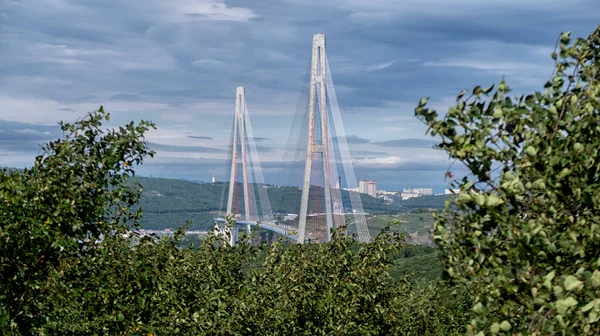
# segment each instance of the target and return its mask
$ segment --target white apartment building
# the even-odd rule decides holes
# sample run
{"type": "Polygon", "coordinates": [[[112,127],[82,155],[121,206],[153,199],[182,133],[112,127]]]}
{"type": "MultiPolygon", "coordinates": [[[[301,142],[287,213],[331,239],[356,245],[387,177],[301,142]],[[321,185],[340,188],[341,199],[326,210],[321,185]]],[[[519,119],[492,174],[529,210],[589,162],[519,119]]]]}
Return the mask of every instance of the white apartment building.
{"type": "Polygon", "coordinates": [[[431,188],[404,188],[401,194],[401,198],[404,200],[411,198],[419,197],[424,196],[428,196],[433,195],[433,189],[431,188]]]}
{"type": "Polygon", "coordinates": [[[359,193],[367,193],[367,180],[360,180],[359,183],[359,193]]]}
{"type": "Polygon", "coordinates": [[[369,180],[367,186],[367,194],[368,194],[373,197],[376,197],[376,181],[373,180],[369,180]]]}
{"type": "Polygon", "coordinates": [[[373,197],[377,197],[376,182],[377,181],[371,180],[360,180],[359,183],[359,193],[362,193],[367,194],[373,197]]]}
{"type": "Polygon", "coordinates": [[[383,195],[392,196],[399,194],[397,193],[399,192],[393,191],[377,190],[377,194],[379,195],[383,195]]]}
{"type": "Polygon", "coordinates": [[[411,198],[415,198],[421,196],[420,194],[414,193],[404,193],[404,191],[401,195],[402,200],[405,200],[411,198]]]}

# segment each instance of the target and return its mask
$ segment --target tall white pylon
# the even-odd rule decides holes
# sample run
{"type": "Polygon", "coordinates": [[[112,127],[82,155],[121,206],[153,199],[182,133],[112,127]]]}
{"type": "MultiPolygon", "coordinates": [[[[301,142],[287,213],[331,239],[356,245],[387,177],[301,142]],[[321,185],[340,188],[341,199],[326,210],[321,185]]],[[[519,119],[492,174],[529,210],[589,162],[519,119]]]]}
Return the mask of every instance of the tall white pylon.
{"type": "MultiPolygon", "coordinates": [[[[251,220],[250,215],[250,206],[248,172],[247,155],[247,141],[245,117],[246,113],[245,92],[244,87],[240,86],[236,88],[236,94],[235,113],[234,117],[232,159],[227,208],[227,216],[235,215],[233,207],[234,195],[236,186],[235,179],[238,166],[241,162],[242,167],[244,212],[245,221],[251,220]],[[241,153],[238,152],[238,146],[241,150],[241,153]]],[[[238,226],[234,225],[231,229],[231,236],[230,241],[231,245],[235,245],[239,235],[238,226]]],[[[251,226],[247,224],[247,233],[251,232],[251,226]]]]}
{"type": "Polygon", "coordinates": [[[304,175],[300,210],[297,242],[300,244],[304,243],[306,229],[306,223],[308,208],[308,201],[313,167],[312,162],[314,153],[320,153],[323,165],[325,209],[326,231],[326,240],[329,241],[333,224],[331,194],[329,158],[328,130],[327,123],[328,119],[327,108],[327,98],[326,85],[327,81],[325,47],[325,35],[316,33],[313,37],[310,80],[309,99],[309,124],[304,175]],[[318,95],[318,105],[320,117],[320,121],[316,120],[315,115],[317,104],[317,93],[318,95]],[[321,134],[316,134],[315,129],[315,122],[320,122],[321,134]]]}

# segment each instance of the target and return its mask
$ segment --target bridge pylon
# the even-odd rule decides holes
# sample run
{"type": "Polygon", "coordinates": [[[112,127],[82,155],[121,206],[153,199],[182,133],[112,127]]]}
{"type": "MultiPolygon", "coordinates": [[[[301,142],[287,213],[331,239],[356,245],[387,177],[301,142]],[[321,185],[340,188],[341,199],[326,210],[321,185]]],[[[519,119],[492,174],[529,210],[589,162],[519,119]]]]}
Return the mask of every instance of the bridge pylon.
{"type": "Polygon", "coordinates": [[[326,241],[330,240],[331,230],[334,224],[333,222],[330,171],[330,158],[328,138],[329,137],[327,124],[328,120],[327,105],[327,80],[325,44],[325,35],[316,33],[313,37],[310,75],[308,111],[308,132],[306,154],[300,210],[298,228],[298,237],[297,242],[303,245],[306,234],[306,225],[308,210],[308,205],[311,182],[311,176],[315,167],[313,165],[314,153],[319,156],[322,163],[324,202],[325,207],[326,241]],[[316,118],[318,108],[320,118],[316,118]],[[316,132],[317,126],[319,126],[320,132],[316,132]]]}
{"type": "MultiPolygon", "coordinates": [[[[234,196],[236,189],[240,187],[236,182],[236,176],[241,163],[243,198],[244,210],[244,221],[256,220],[251,215],[251,210],[250,188],[248,175],[249,175],[247,144],[246,112],[245,91],[244,87],[238,86],[236,90],[234,121],[232,141],[232,156],[228,196],[226,214],[229,216],[236,216],[234,206],[234,196]]],[[[239,237],[239,226],[235,225],[229,229],[231,236],[230,241],[231,245],[235,245],[239,237]]],[[[245,231],[249,234],[252,227],[248,224],[245,231]]]]}

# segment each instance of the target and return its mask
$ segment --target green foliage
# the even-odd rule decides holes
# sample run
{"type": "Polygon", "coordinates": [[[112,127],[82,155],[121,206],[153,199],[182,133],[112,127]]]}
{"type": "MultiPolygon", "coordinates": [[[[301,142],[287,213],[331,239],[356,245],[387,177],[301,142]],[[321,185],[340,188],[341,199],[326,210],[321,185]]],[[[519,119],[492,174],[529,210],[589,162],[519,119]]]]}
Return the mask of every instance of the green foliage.
{"type": "Polygon", "coordinates": [[[495,89],[476,87],[468,97],[464,91],[458,96],[456,105],[442,118],[426,106],[427,98],[421,101],[414,112],[429,125],[428,134],[441,137],[440,148],[469,169],[472,175],[454,183],[454,187],[460,188],[460,197],[448,202],[444,214],[437,216],[434,237],[443,250],[448,275],[458,281],[470,285],[476,294],[473,306],[475,316],[470,325],[470,334],[497,333],[537,335],[563,334],[576,335],[596,335],[600,334],[600,163],[598,149],[600,145],[600,26],[586,39],[578,39],[572,43],[568,32],[560,36],[558,52],[552,54],[556,67],[552,77],[545,85],[545,91],[514,98],[507,96],[510,91],[503,79],[495,89]],[[492,97],[488,102],[483,100],[489,93],[492,97]]]}
{"type": "Polygon", "coordinates": [[[337,236],[328,244],[302,245],[273,244],[270,248],[241,244],[235,247],[226,247],[226,241],[211,234],[197,250],[177,248],[177,240],[164,238],[158,241],[146,236],[135,246],[129,236],[111,236],[82,256],[71,256],[62,260],[60,271],[53,273],[47,299],[53,306],[47,313],[48,323],[43,326],[44,333],[66,335],[95,334],[153,334],[168,335],[191,334],[303,334],[308,335],[321,334],[384,335],[395,334],[420,335],[461,334],[467,320],[465,295],[451,293],[451,289],[428,287],[416,289],[403,279],[393,280],[387,271],[403,248],[401,236],[381,234],[374,242],[357,246],[354,241],[337,236]],[[267,255],[260,266],[248,269],[263,250],[267,255]]]}
{"type": "Polygon", "coordinates": [[[372,236],[376,235],[383,229],[391,223],[400,223],[400,225],[394,225],[390,228],[395,231],[396,230],[406,235],[407,241],[410,243],[416,244],[433,245],[432,236],[433,225],[434,223],[433,212],[429,211],[421,213],[403,213],[392,215],[377,215],[367,216],[366,218],[369,230],[372,236]]]}
{"type": "Polygon", "coordinates": [[[403,207],[407,209],[415,210],[422,209],[443,209],[446,201],[450,198],[448,195],[433,195],[431,196],[425,196],[413,198],[406,199],[401,202],[403,207]]]}
{"type": "Polygon", "coordinates": [[[189,229],[208,230],[212,228],[215,213],[221,210],[221,198],[224,187],[223,183],[211,184],[207,183],[201,184],[183,180],[156,178],[135,177],[135,182],[143,186],[143,191],[140,200],[139,205],[144,211],[141,221],[142,227],[146,229],[154,229],[175,228],[187,220],[194,220],[189,229]]]}
{"type": "Polygon", "coordinates": [[[105,130],[101,128],[103,120],[108,120],[110,116],[101,109],[89,114],[87,118],[73,124],[60,123],[65,137],[43,146],[44,154],[37,157],[32,168],[17,171],[1,170],[0,176],[0,324],[25,334],[29,334],[48,321],[46,313],[53,303],[46,301],[47,291],[52,281],[51,274],[60,269],[62,256],[82,254],[97,239],[125,233],[128,226],[138,221],[139,213],[129,211],[129,207],[137,201],[139,193],[123,185],[133,172],[132,165],[141,163],[144,156],[153,155],[147,148],[142,135],[154,125],[142,121],[138,126],[131,123],[116,130],[105,130]]]}
{"type": "MultiPolygon", "coordinates": [[[[273,186],[268,189],[269,199],[270,199],[273,211],[279,213],[297,213],[299,210],[298,204],[300,204],[301,194],[301,189],[296,187],[284,186],[273,186]]],[[[383,199],[373,197],[363,193],[359,194],[363,207],[364,211],[372,213],[379,213],[398,212],[402,211],[401,204],[397,203],[388,204],[383,199]]],[[[350,204],[350,195],[348,190],[341,190],[342,203],[346,205],[350,204]]],[[[313,192],[317,194],[323,194],[323,187],[312,186],[313,192]]]]}
{"type": "Polygon", "coordinates": [[[420,245],[410,245],[403,248],[395,257],[394,265],[390,270],[390,274],[394,279],[398,279],[402,277],[407,277],[416,286],[421,287],[437,283],[443,272],[443,266],[439,250],[436,248],[420,245]]]}
{"type": "Polygon", "coordinates": [[[405,275],[415,270],[407,267],[392,272],[398,258],[407,258],[432,252],[406,246],[401,234],[384,231],[371,243],[359,243],[344,235],[335,234],[332,242],[325,244],[288,245],[279,243],[257,246],[243,242],[235,247],[228,246],[228,238],[210,233],[201,242],[184,239],[184,227],[177,231],[174,237],[139,236],[136,232],[141,213],[137,204],[142,189],[128,178],[133,175],[132,165],[141,163],[145,155],[153,155],[143,138],[145,132],[154,126],[150,123],[130,124],[117,130],[104,130],[101,123],[109,117],[101,108],[75,124],[63,124],[64,138],[48,144],[31,169],[4,171],[0,174],[0,282],[0,335],[91,335],[112,334],[135,335],[163,335],[332,334],[365,335],[394,334],[417,335],[462,334],[468,319],[467,305],[470,296],[451,287],[415,286],[405,275]],[[192,242],[195,248],[181,248],[192,242]]]}
{"type": "Polygon", "coordinates": [[[414,271],[406,268],[393,272],[398,258],[409,258],[434,252],[406,246],[402,234],[385,231],[370,243],[359,243],[344,235],[335,234],[331,243],[301,245],[276,243],[269,246],[242,243],[231,248],[227,238],[210,232],[201,242],[193,242],[195,248],[180,248],[193,241],[184,241],[184,228],[179,229],[174,237],[138,236],[135,230],[140,214],[135,204],[141,192],[128,178],[133,172],[131,166],[150,154],[142,136],[153,124],[145,122],[110,131],[102,130],[102,120],[109,116],[101,109],[75,124],[64,124],[65,137],[47,145],[45,154],[37,158],[33,168],[19,171],[2,171],[0,188],[2,221],[0,228],[0,333],[8,335],[239,335],[256,334],[307,335],[341,334],[354,335],[443,335],[462,334],[468,319],[467,305],[470,301],[469,295],[448,287],[415,286],[405,275],[414,271]]]}
{"type": "Polygon", "coordinates": [[[126,237],[112,237],[85,255],[65,259],[60,273],[54,274],[56,280],[49,288],[49,301],[55,306],[48,314],[48,323],[43,326],[45,333],[67,335],[94,334],[154,334],[161,335],[198,334],[242,335],[247,334],[323,335],[327,334],[376,335],[404,334],[409,335],[449,335],[462,333],[468,318],[466,295],[453,293],[449,290],[431,287],[414,288],[405,279],[393,280],[387,271],[394,262],[394,257],[403,247],[402,241],[399,235],[382,234],[372,243],[358,245],[352,240],[337,236],[329,244],[253,246],[245,243],[230,248],[224,240],[210,234],[197,250],[177,248],[176,240],[144,238],[136,246],[126,237]],[[259,267],[252,267],[257,257],[263,250],[266,254],[259,267]]]}

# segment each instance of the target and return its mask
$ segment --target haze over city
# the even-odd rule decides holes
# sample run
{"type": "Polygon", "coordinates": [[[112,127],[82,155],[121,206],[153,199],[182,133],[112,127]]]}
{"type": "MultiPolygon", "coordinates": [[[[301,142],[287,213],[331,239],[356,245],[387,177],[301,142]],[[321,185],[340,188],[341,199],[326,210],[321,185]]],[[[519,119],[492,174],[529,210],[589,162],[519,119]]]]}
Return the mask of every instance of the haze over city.
{"type": "MultiPolygon", "coordinates": [[[[267,184],[279,164],[310,59],[311,37],[315,32],[327,35],[328,56],[357,179],[376,180],[378,189],[397,190],[406,187],[429,187],[440,193],[447,185],[443,176],[450,163],[443,152],[431,148],[436,142],[424,135],[426,126],[414,117],[414,108],[421,97],[431,97],[431,105],[444,112],[462,89],[495,83],[503,76],[516,94],[535,90],[550,77],[553,62],[550,56],[560,30],[571,30],[575,36],[584,36],[597,25],[600,2],[590,1],[526,1],[434,1],[307,1],[226,1],[210,0],[188,1],[3,1],[0,11],[0,166],[23,167],[31,165],[41,143],[60,137],[57,121],[73,121],[102,105],[113,115],[109,126],[142,119],[155,121],[158,128],[147,136],[157,154],[136,171],[141,175],[209,181],[213,172],[218,180],[225,180],[226,163],[233,115],[235,86],[245,85],[249,112],[267,184]]],[[[455,165],[451,170],[460,174],[462,167],[455,165]]]]}

